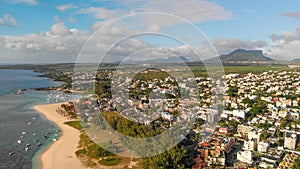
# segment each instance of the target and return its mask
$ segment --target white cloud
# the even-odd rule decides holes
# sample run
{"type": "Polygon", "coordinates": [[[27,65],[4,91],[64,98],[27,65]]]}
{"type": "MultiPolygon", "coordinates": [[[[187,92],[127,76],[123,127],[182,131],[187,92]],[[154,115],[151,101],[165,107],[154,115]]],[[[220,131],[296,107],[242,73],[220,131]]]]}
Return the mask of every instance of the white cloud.
{"type": "Polygon", "coordinates": [[[64,23],[60,22],[61,23],[57,23],[52,26],[50,30],[50,33],[55,36],[65,36],[72,35],[72,32],[68,29],[65,27],[64,23]]]}
{"type": "Polygon", "coordinates": [[[299,27],[292,31],[284,31],[280,34],[273,34],[269,36],[272,41],[271,46],[265,49],[268,54],[269,55],[278,60],[283,60],[288,61],[296,58],[300,58],[299,52],[300,54],[300,47],[299,49],[300,43],[300,27],[299,27]]]}
{"type": "Polygon", "coordinates": [[[154,0],[152,1],[147,1],[142,5],[137,8],[139,11],[144,12],[159,12],[172,14],[186,19],[192,22],[201,22],[209,20],[222,20],[227,19],[231,17],[231,13],[227,11],[222,7],[215,3],[204,0],[187,0],[183,1],[181,0],[154,0]]]}
{"type": "Polygon", "coordinates": [[[264,41],[244,41],[240,39],[234,38],[228,39],[230,38],[215,38],[213,44],[214,46],[217,50],[219,54],[226,54],[231,52],[236,49],[241,49],[252,50],[254,49],[259,50],[264,49],[267,45],[268,44],[264,41]]]}
{"type": "Polygon", "coordinates": [[[122,12],[120,11],[109,10],[101,7],[90,7],[88,8],[84,8],[79,10],[74,13],[77,14],[90,14],[94,16],[95,18],[102,19],[110,19],[114,17],[116,17],[122,15],[122,12]]]}
{"type": "Polygon", "coordinates": [[[75,5],[74,5],[70,3],[71,4],[66,4],[58,6],[57,5],[57,10],[64,12],[69,9],[74,9],[79,7],[75,5]]]}
{"type": "MultiPolygon", "coordinates": [[[[72,29],[68,29],[63,22],[53,24],[49,31],[43,32],[36,34],[29,34],[21,36],[8,36],[0,35],[0,49],[1,53],[6,55],[3,58],[1,55],[1,62],[18,62],[22,63],[31,62],[41,63],[66,62],[75,62],[78,55],[81,49],[88,39],[92,34],[91,32],[83,31],[74,28],[72,29]]],[[[104,30],[95,36],[95,43],[92,41],[86,49],[90,57],[84,58],[83,62],[95,62],[95,58],[100,54],[104,54],[111,46],[110,44],[115,44],[117,40],[124,37],[124,33],[132,32],[121,25],[118,25],[104,30]]],[[[119,44],[109,52],[105,60],[110,61],[121,59],[132,52],[140,49],[147,48],[149,45],[137,39],[129,39],[119,44]]]]}
{"type": "Polygon", "coordinates": [[[68,21],[70,22],[74,22],[73,23],[78,21],[76,19],[72,17],[68,17],[68,21]]]}
{"type": "Polygon", "coordinates": [[[18,23],[15,19],[14,17],[9,14],[6,14],[2,17],[4,18],[0,18],[0,25],[4,26],[13,27],[18,27],[18,23]]]}
{"type": "Polygon", "coordinates": [[[156,24],[154,24],[149,26],[148,25],[148,30],[146,31],[153,32],[157,32],[160,28],[160,26],[156,24]]]}
{"type": "Polygon", "coordinates": [[[26,4],[31,5],[33,6],[38,4],[38,1],[36,0],[11,0],[7,1],[7,3],[11,3],[15,4],[22,3],[26,4]]]}
{"type": "Polygon", "coordinates": [[[56,22],[62,22],[62,20],[57,16],[54,17],[54,18],[56,22]]]}
{"type": "MultiPolygon", "coordinates": [[[[144,23],[145,26],[149,28],[147,29],[153,31],[158,31],[161,27],[179,23],[184,21],[175,17],[177,16],[185,19],[189,21],[194,23],[198,23],[203,22],[209,20],[226,20],[232,16],[231,12],[226,10],[218,4],[204,0],[184,0],[186,1],[178,0],[154,0],[152,1],[140,1],[133,6],[135,6],[134,10],[126,8],[127,2],[116,2],[126,6],[124,8],[114,10],[106,9],[102,7],[94,7],[84,8],[79,10],[74,13],[77,14],[90,14],[99,19],[111,19],[118,18],[123,16],[137,14],[147,12],[147,13],[151,12],[156,14],[143,15],[143,17],[135,21],[140,23],[138,24],[144,23]],[[170,17],[159,17],[157,13],[164,13],[176,16],[170,20],[170,17]]],[[[133,4],[129,3],[131,6],[133,4]]]]}
{"type": "MultiPolygon", "coordinates": [[[[35,34],[30,34],[22,36],[0,36],[0,50],[7,53],[8,60],[14,60],[26,62],[32,61],[37,62],[75,62],[76,58],[86,41],[93,33],[74,29],[70,29],[66,27],[60,18],[55,17],[56,22],[48,31],[35,34]]],[[[157,48],[163,50],[153,50],[153,53],[148,54],[149,58],[158,57],[169,57],[170,53],[177,56],[184,56],[188,57],[193,54],[190,49],[185,46],[169,46],[160,48],[146,43],[140,40],[139,37],[131,37],[117,44],[118,41],[129,35],[133,35],[141,32],[138,28],[142,27],[154,32],[165,26],[182,22],[176,18],[171,19],[167,16],[155,18],[150,14],[145,17],[139,18],[131,22],[127,22],[123,25],[119,24],[114,24],[106,28],[97,34],[94,40],[90,42],[86,49],[87,51],[87,57],[82,61],[87,62],[95,61],[94,59],[100,54],[104,54],[112,45],[116,45],[108,54],[106,61],[114,61],[119,60],[139,50],[151,48],[157,48]],[[138,26],[133,24],[138,22],[138,26]]],[[[168,13],[182,17],[192,22],[203,22],[209,20],[221,20],[229,18],[231,14],[223,8],[215,3],[202,0],[188,0],[184,1],[174,0],[164,0],[160,1],[156,0],[154,1],[145,1],[137,5],[136,12],[161,12],[168,13]]],[[[134,11],[122,9],[111,10],[100,7],[90,7],[79,9],[73,14],[89,14],[101,20],[92,25],[93,31],[101,27],[111,19],[129,14],[135,13],[134,11]]],[[[64,11],[73,8],[77,8],[77,6],[70,4],[57,6],[57,10],[64,11]]],[[[73,23],[73,18],[69,17],[68,20],[73,23]]],[[[7,22],[3,18],[4,23],[7,22]]]]}

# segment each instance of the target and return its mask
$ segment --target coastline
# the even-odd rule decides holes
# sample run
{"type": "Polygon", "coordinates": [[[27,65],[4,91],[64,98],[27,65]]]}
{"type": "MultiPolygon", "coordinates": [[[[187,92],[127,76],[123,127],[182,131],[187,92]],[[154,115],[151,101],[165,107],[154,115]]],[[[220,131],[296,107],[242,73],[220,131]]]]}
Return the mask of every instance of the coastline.
{"type": "Polygon", "coordinates": [[[40,105],[34,106],[34,109],[42,114],[49,120],[56,124],[62,132],[62,134],[57,141],[53,142],[38,158],[42,165],[42,169],[59,169],[63,168],[82,169],[87,169],[82,164],[78,158],[76,157],[75,152],[77,149],[78,143],[80,139],[80,131],[77,130],[69,126],[64,124],[64,122],[70,121],[68,118],[61,115],[56,112],[56,109],[63,103],[55,103],[57,104],[52,104],[40,105]]]}

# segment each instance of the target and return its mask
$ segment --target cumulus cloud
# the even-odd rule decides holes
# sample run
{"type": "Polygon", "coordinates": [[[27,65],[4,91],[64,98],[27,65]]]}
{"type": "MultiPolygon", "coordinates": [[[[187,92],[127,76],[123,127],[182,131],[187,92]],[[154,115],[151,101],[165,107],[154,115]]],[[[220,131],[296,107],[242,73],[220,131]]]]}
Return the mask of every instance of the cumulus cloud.
{"type": "Polygon", "coordinates": [[[5,14],[2,19],[1,17],[0,20],[0,25],[3,26],[14,27],[18,27],[19,24],[18,23],[15,19],[14,17],[9,14],[5,14]]]}
{"type": "Polygon", "coordinates": [[[219,53],[220,54],[226,54],[231,52],[236,49],[245,49],[249,50],[258,49],[262,49],[267,46],[267,43],[264,41],[244,41],[240,39],[234,38],[229,39],[223,38],[215,38],[213,44],[219,53]]]}
{"type": "Polygon", "coordinates": [[[79,7],[75,5],[74,5],[70,3],[69,4],[65,4],[57,6],[57,10],[64,12],[69,9],[74,9],[79,7]]]}
{"type": "MultiPolygon", "coordinates": [[[[23,35],[24,36],[10,36],[4,35],[0,36],[0,48],[2,55],[5,54],[5,57],[1,57],[2,62],[19,62],[23,63],[28,62],[46,63],[65,62],[75,62],[80,51],[89,38],[94,34],[92,32],[75,29],[70,29],[65,26],[63,22],[53,24],[49,30],[49,31],[39,33],[23,35]]],[[[106,29],[93,36],[95,41],[91,41],[85,49],[86,57],[81,62],[95,62],[97,57],[106,53],[112,46],[112,44],[116,45],[107,54],[105,61],[110,62],[120,60],[134,51],[150,47],[151,46],[141,41],[137,38],[129,38],[117,44],[118,40],[123,38],[125,33],[132,32],[134,30],[129,30],[125,27],[121,25],[115,25],[106,29]]]]}
{"type": "Polygon", "coordinates": [[[300,27],[299,27],[292,31],[284,31],[280,34],[273,34],[269,36],[272,41],[272,42],[270,45],[266,50],[267,54],[278,60],[291,60],[296,58],[300,58],[299,54],[300,52],[300,47],[299,49],[300,43],[300,27]]]}
{"type": "Polygon", "coordinates": [[[50,30],[50,33],[55,36],[65,36],[72,35],[72,32],[68,29],[65,27],[64,23],[60,22],[61,23],[57,23],[52,26],[50,30]]]}
{"type": "MultiPolygon", "coordinates": [[[[106,53],[109,48],[114,46],[107,54],[106,61],[110,62],[119,60],[137,51],[150,48],[156,48],[151,53],[147,53],[150,59],[154,57],[170,57],[170,53],[177,56],[184,56],[188,57],[193,55],[191,50],[185,45],[179,46],[168,46],[164,47],[154,46],[148,43],[144,42],[138,37],[128,37],[128,35],[141,33],[138,28],[144,28],[148,31],[153,32],[159,31],[163,27],[181,22],[183,21],[175,17],[171,18],[166,15],[165,16],[157,15],[153,16],[151,14],[141,17],[137,17],[135,21],[112,25],[103,29],[95,35],[95,39],[88,44],[86,50],[86,56],[82,62],[93,62],[95,58],[106,53]],[[140,26],[132,25],[138,22],[140,26]],[[117,43],[120,40],[124,39],[126,37],[124,41],[117,43]]],[[[0,36],[0,50],[10,54],[6,55],[16,58],[19,61],[51,62],[75,62],[76,58],[82,47],[93,33],[88,31],[67,28],[60,18],[55,17],[56,23],[49,28],[49,31],[21,36],[0,36]]],[[[192,22],[203,22],[209,20],[222,20],[227,19],[232,15],[222,7],[215,3],[204,0],[188,0],[184,1],[176,0],[155,0],[153,1],[142,1],[136,5],[135,11],[128,11],[127,8],[113,10],[100,7],[91,7],[79,9],[72,14],[89,14],[100,20],[92,26],[92,30],[97,30],[112,19],[137,12],[159,12],[167,13],[184,18],[192,22]]],[[[57,9],[63,12],[69,9],[79,8],[73,4],[57,5],[57,9]]],[[[0,24],[6,23],[5,18],[0,18],[0,24]]],[[[68,20],[71,22],[77,21],[69,16],[68,20]]],[[[203,51],[211,51],[210,48],[203,48],[203,51]]],[[[182,35],[181,37],[186,37],[182,35]]]]}
{"type": "Polygon", "coordinates": [[[46,63],[75,61],[75,58],[84,43],[90,35],[87,31],[80,31],[76,29],[67,29],[63,23],[56,23],[51,27],[49,31],[45,32],[31,34],[27,34],[22,36],[10,36],[4,35],[0,36],[2,43],[0,43],[0,50],[4,52],[5,56],[2,61],[5,62],[19,62],[24,63],[29,62],[46,63]]]}
{"type": "Polygon", "coordinates": [[[88,8],[83,8],[75,12],[75,14],[92,14],[95,18],[102,19],[108,19],[122,15],[123,12],[120,11],[110,10],[100,7],[90,7],[88,8]]]}
{"type": "MultiPolygon", "coordinates": [[[[219,5],[215,3],[204,0],[184,0],[186,1],[178,0],[155,0],[151,1],[140,1],[139,3],[135,3],[135,11],[123,9],[119,9],[113,10],[107,9],[100,7],[95,7],[83,8],[75,12],[75,14],[90,14],[99,19],[111,19],[120,17],[128,15],[137,14],[145,12],[158,13],[164,13],[175,16],[174,18],[178,17],[183,18],[191,22],[198,23],[203,22],[209,20],[225,20],[231,17],[232,14],[219,5]]],[[[170,19],[170,17],[160,17],[156,14],[146,16],[145,15],[137,21],[140,23],[145,23],[144,25],[148,27],[148,30],[154,31],[158,31],[161,27],[179,23],[183,21],[182,19],[170,19]]],[[[127,2],[116,2],[126,6],[127,2]]],[[[133,5],[130,2],[129,5],[133,5]]]]}
{"type": "Polygon", "coordinates": [[[227,11],[222,7],[215,3],[203,0],[184,0],[186,1],[178,0],[155,0],[151,1],[147,1],[136,9],[140,10],[138,11],[145,12],[158,12],[169,13],[177,16],[182,17],[192,22],[202,22],[208,20],[221,20],[228,19],[231,15],[231,13],[227,11]]]}

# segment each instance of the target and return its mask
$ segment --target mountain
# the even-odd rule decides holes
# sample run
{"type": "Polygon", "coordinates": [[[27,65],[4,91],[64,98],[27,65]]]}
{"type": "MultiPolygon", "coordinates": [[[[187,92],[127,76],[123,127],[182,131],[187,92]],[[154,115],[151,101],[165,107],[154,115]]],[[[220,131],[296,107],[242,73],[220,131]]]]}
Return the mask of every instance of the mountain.
{"type": "MultiPolygon", "coordinates": [[[[262,51],[260,50],[251,50],[237,49],[230,53],[225,55],[221,55],[220,58],[221,61],[224,62],[241,62],[248,61],[246,62],[256,61],[265,62],[274,61],[274,60],[268,57],[264,56],[262,51]]],[[[217,61],[215,60],[219,58],[213,58],[211,59],[208,60],[212,62],[217,61]]]]}
{"type": "Polygon", "coordinates": [[[262,51],[260,50],[250,50],[238,49],[226,55],[221,55],[220,58],[222,62],[237,61],[274,61],[274,60],[268,57],[264,56],[262,51]]]}
{"type": "Polygon", "coordinates": [[[300,63],[300,58],[295,58],[297,59],[294,59],[290,62],[295,62],[300,63]]]}
{"type": "Polygon", "coordinates": [[[180,56],[176,57],[177,56],[170,56],[172,57],[164,58],[148,59],[141,60],[135,61],[137,60],[132,60],[131,63],[179,63],[183,62],[186,63],[191,61],[184,56],[180,56]]]}

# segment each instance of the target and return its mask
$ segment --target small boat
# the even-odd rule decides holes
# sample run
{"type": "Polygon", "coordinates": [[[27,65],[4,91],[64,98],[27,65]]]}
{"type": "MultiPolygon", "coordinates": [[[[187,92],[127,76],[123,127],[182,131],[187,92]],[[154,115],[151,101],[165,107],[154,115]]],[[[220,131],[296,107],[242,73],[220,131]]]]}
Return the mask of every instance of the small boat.
{"type": "Polygon", "coordinates": [[[26,153],[29,149],[29,147],[26,147],[25,149],[26,153]]]}
{"type": "Polygon", "coordinates": [[[22,134],[25,135],[27,133],[23,131],[22,134]]]}
{"type": "Polygon", "coordinates": [[[26,148],[30,146],[32,144],[29,143],[25,145],[26,148]]]}
{"type": "Polygon", "coordinates": [[[37,146],[41,146],[43,144],[41,143],[37,143],[37,146]]]}
{"type": "Polygon", "coordinates": [[[8,156],[12,156],[16,153],[12,151],[13,152],[9,152],[8,156]]]}
{"type": "Polygon", "coordinates": [[[23,134],[22,136],[21,134],[20,138],[24,138],[23,134]]]}
{"type": "Polygon", "coordinates": [[[16,141],[19,143],[17,144],[21,144],[22,141],[20,140],[16,141]]]}
{"type": "Polygon", "coordinates": [[[34,120],[37,118],[35,117],[31,118],[34,120]]]}
{"type": "Polygon", "coordinates": [[[34,134],[33,132],[33,136],[36,136],[35,132],[34,134]]]}
{"type": "Polygon", "coordinates": [[[31,122],[26,123],[29,125],[30,125],[33,123],[31,122]]]}
{"type": "Polygon", "coordinates": [[[45,135],[44,138],[46,139],[50,138],[49,137],[45,135]]]}
{"type": "Polygon", "coordinates": [[[54,142],[58,140],[59,139],[55,139],[54,137],[53,142],[54,142]]]}

